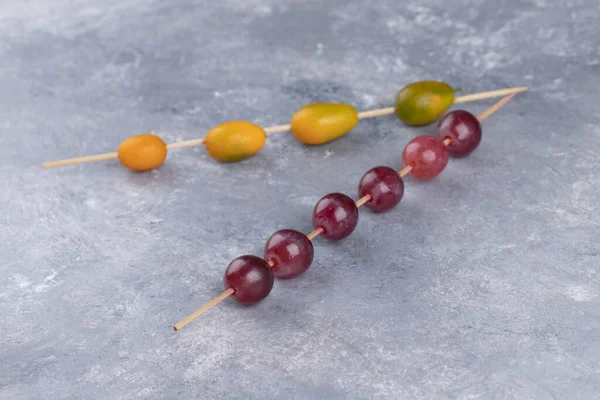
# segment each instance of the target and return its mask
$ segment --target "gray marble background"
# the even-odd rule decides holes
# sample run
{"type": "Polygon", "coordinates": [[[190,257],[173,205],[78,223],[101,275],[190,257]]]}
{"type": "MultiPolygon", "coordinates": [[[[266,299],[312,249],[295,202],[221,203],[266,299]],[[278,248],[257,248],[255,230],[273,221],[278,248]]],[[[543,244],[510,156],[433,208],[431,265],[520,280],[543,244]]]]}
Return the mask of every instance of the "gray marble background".
{"type": "MultiPolygon", "coordinates": [[[[593,399],[600,394],[599,168],[600,164],[600,10],[596,0],[276,1],[89,0],[5,1],[0,1],[0,390],[1,399],[435,399],[593,399]],[[286,123],[297,108],[313,101],[347,101],[362,110],[392,105],[396,92],[408,82],[440,78],[468,93],[527,84],[531,89],[484,123],[484,140],[476,153],[466,159],[452,160],[443,175],[425,184],[408,179],[402,205],[383,216],[363,211],[356,232],[340,243],[317,239],[314,265],[299,279],[277,282],[271,296],[257,306],[243,307],[229,300],[176,334],[170,326],[221,291],[225,265],[238,254],[259,254],[267,237],[280,227],[310,231],[312,206],[324,194],[338,190],[356,196],[357,182],[367,169],[382,164],[400,168],[402,147],[415,135],[434,128],[408,128],[391,116],[362,121],[347,137],[320,147],[306,148],[287,134],[270,136],[261,154],[236,164],[219,165],[201,148],[172,151],[165,166],[151,173],[134,174],[113,161],[43,171],[41,162],[114,150],[123,138],[149,130],[171,141],[202,137],[208,128],[229,119],[247,119],[265,125],[286,123]]],[[[464,105],[467,110],[480,113],[492,100],[464,105]]]]}

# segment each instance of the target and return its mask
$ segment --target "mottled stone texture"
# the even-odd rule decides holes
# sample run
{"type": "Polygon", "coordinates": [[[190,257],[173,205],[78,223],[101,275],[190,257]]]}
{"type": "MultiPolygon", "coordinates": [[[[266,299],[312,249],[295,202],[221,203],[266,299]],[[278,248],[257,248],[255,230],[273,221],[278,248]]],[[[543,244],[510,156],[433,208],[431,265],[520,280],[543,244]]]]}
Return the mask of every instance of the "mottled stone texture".
{"type": "MultiPolygon", "coordinates": [[[[600,168],[600,10],[596,0],[283,1],[279,0],[164,1],[154,0],[0,0],[0,363],[0,398],[5,399],[394,399],[593,399],[600,393],[600,168]],[[39,166],[45,161],[114,150],[130,134],[152,131],[170,142],[203,136],[207,129],[228,119],[247,119],[266,126],[285,123],[297,108],[312,101],[348,102],[362,110],[392,105],[396,92],[407,82],[440,78],[467,93],[523,84],[532,87],[483,124],[484,140],[472,156],[451,162],[442,175],[427,183],[407,178],[404,201],[384,216],[363,211],[356,232],[340,242],[316,240],[314,265],[298,279],[277,282],[270,296],[257,306],[241,307],[230,299],[175,334],[170,326],[221,291],[224,268],[236,255],[261,253],[266,239],[277,229],[288,228],[310,231],[313,204],[326,193],[338,191],[355,196],[361,175],[378,164],[400,168],[402,148],[415,135],[435,128],[406,128],[392,116],[362,121],[348,136],[321,147],[304,147],[289,134],[272,135],[260,155],[236,164],[218,165],[202,148],[173,151],[160,170],[136,175],[111,161],[46,171],[39,166]]],[[[462,105],[477,114],[494,101],[462,105]]]]}

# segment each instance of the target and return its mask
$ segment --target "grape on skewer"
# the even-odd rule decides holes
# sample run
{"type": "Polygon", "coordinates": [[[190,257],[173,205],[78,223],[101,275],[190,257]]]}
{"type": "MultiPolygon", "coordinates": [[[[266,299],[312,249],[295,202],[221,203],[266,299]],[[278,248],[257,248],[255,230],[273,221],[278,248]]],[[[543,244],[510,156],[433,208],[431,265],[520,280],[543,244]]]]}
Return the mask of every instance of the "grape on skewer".
{"type": "Polygon", "coordinates": [[[388,211],[399,203],[404,193],[404,177],[409,174],[417,179],[431,179],[438,175],[446,166],[449,155],[464,156],[477,149],[481,139],[481,128],[479,123],[501,108],[517,94],[513,93],[498,102],[477,117],[467,111],[459,110],[449,112],[439,122],[436,131],[436,136],[424,135],[416,137],[407,144],[403,158],[404,168],[398,172],[389,167],[379,166],[367,171],[359,183],[358,191],[360,198],[355,202],[346,195],[339,193],[330,193],[318,201],[313,211],[313,225],[315,230],[306,236],[298,231],[282,230],[272,235],[265,248],[264,258],[247,255],[236,258],[227,267],[225,275],[225,291],[172,327],[176,332],[196,318],[230,296],[244,304],[255,303],[268,296],[274,284],[275,271],[286,271],[284,278],[299,276],[308,269],[313,259],[314,250],[311,241],[320,235],[331,240],[339,240],[351,234],[357,225],[358,217],[358,208],[364,205],[376,213],[388,211]],[[450,150],[454,144],[454,150],[450,150]]]}

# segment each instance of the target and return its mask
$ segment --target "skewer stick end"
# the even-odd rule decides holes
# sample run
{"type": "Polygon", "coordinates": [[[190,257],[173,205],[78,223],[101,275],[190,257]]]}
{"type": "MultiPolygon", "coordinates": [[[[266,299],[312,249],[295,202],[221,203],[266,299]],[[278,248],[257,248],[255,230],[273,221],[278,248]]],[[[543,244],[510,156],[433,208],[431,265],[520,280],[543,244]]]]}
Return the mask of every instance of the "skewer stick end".
{"type": "Polygon", "coordinates": [[[509,102],[517,93],[517,92],[510,94],[503,98],[495,104],[478,116],[478,120],[481,121],[485,120],[487,118],[499,110],[509,102]]]}
{"type": "Polygon", "coordinates": [[[516,93],[519,93],[528,90],[528,87],[524,86],[523,87],[519,87],[502,89],[472,94],[461,96],[455,98],[454,103],[463,103],[491,98],[500,97],[516,93]]]}
{"type": "Polygon", "coordinates": [[[173,331],[178,331],[185,326],[201,315],[215,306],[225,299],[233,294],[236,291],[230,287],[223,292],[219,295],[191,314],[173,326],[173,331]]]}
{"type": "Polygon", "coordinates": [[[69,159],[54,161],[50,162],[46,162],[42,164],[43,168],[51,168],[63,166],[67,166],[79,164],[84,163],[89,163],[99,161],[110,160],[118,158],[118,152],[113,152],[109,153],[99,154],[96,155],[80,157],[69,159]]]}

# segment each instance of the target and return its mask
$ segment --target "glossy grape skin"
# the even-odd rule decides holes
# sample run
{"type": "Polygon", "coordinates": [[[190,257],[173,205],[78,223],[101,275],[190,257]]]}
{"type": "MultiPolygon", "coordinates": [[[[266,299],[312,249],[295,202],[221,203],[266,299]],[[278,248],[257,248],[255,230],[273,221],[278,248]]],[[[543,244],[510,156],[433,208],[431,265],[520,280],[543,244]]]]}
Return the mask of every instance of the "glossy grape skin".
{"type": "Polygon", "coordinates": [[[403,162],[405,167],[409,166],[412,168],[410,172],[411,176],[418,180],[426,180],[431,179],[439,175],[447,166],[449,155],[448,151],[444,143],[439,138],[428,135],[424,135],[416,137],[409,142],[405,148],[403,154],[403,162]]]}
{"type": "Polygon", "coordinates": [[[456,157],[463,157],[474,151],[480,144],[482,137],[482,132],[481,125],[477,117],[467,111],[461,110],[458,110],[447,113],[440,121],[436,129],[436,134],[440,140],[450,139],[447,147],[449,154],[456,157]]]}
{"type": "Polygon", "coordinates": [[[363,205],[374,212],[379,213],[389,210],[397,205],[402,199],[404,192],[404,184],[403,180],[395,169],[383,166],[378,166],[367,171],[360,181],[358,193],[360,198],[368,195],[371,197],[369,201],[363,205]]]}
{"type": "Polygon", "coordinates": [[[306,235],[298,231],[289,229],[284,229],[276,232],[269,238],[265,246],[264,255],[264,259],[271,263],[271,267],[276,278],[288,279],[296,277],[305,272],[310,266],[313,260],[314,254],[314,250],[313,245],[306,235]]]}
{"type": "Polygon", "coordinates": [[[274,285],[274,274],[267,262],[261,258],[253,255],[243,255],[233,260],[227,267],[224,278],[224,284],[226,289],[232,288],[234,292],[231,297],[243,304],[252,304],[260,301],[269,295],[274,285]]]}
{"type": "Polygon", "coordinates": [[[314,208],[312,221],[315,229],[323,228],[322,236],[334,240],[338,240],[346,237],[351,234],[357,225],[359,212],[354,200],[342,193],[329,193],[318,201],[314,208]]]}

